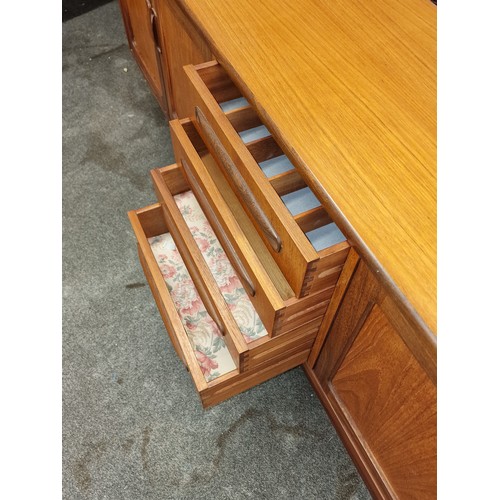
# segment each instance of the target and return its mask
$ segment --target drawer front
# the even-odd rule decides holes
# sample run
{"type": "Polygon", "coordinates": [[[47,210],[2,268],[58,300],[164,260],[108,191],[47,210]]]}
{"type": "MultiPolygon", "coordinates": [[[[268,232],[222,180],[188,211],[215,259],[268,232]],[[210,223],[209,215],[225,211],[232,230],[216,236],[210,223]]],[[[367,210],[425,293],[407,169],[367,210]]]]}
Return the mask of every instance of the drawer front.
{"type": "Polygon", "coordinates": [[[272,136],[262,124],[254,110],[242,97],[218,63],[213,62],[197,66],[189,66],[185,69],[192,87],[193,121],[212,154],[217,160],[226,179],[242,203],[266,246],[288,281],[295,295],[301,297],[331,285],[333,280],[332,273],[339,275],[341,267],[347,256],[349,245],[300,175],[288,161],[272,136]],[[320,246],[315,245],[312,238],[321,240],[320,246]]]}

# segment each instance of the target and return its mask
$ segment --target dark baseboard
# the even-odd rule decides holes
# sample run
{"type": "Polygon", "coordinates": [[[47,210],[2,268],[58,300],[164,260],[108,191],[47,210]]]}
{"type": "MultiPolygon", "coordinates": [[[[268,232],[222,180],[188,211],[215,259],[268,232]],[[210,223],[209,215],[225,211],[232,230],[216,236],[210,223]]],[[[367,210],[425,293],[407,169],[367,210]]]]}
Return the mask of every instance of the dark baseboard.
{"type": "Polygon", "coordinates": [[[62,0],[62,21],[64,22],[78,16],[88,12],[94,9],[114,0],[62,0]]]}

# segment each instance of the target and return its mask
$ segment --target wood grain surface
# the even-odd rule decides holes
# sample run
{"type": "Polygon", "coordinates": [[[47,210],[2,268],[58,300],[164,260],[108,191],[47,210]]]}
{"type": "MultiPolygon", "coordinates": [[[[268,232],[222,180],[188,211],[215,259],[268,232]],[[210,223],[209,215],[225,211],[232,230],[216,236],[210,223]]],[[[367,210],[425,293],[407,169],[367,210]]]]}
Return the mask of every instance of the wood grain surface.
{"type": "Polygon", "coordinates": [[[352,420],[355,432],[359,433],[393,493],[390,498],[420,499],[436,499],[436,459],[437,455],[436,428],[437,421],[436,388],[401,339],[382,310],[378,305],[374,305],[352,346],[332,380],[332,389],[338,402],[352,420]],[[390,363],[391,369],[385,369],[390,363]]]}
{"type": "Polygon", "coordinates": [[[411,311],[415,310],[430,330],[436,331],[436,6],[427,0],[374,0],[370,2],[355,0],[314,0],[269,2],[264,0],[176,0],[207,40],[213,52],[263,120],[353,245],[390,287],[400,294],[400,302],[411,311]]]}
{"type": "Polygon", "coordinates": [[[168,79],[168,86],[170,93],[168,97],[170,102],[169,111],[170,118],[187,116],[189,112],[182,95],[186,85],[186,76],[183,70],[183,65],[194,62],[199,63],[210,60],[212,56],[210,51],[199,35],[189,22],[173,0],[156,0],[155,4],[161,23],[161,28],[162,62],[165,69],[165,75],[168,79]]]}

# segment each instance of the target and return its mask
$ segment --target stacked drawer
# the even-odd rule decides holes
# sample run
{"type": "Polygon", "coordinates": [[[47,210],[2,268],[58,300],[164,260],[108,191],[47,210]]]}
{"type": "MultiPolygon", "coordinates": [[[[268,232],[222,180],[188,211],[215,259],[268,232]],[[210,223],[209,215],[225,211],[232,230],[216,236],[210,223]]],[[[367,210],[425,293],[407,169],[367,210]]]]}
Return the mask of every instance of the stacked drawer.
{"type": "Polygon", "coordinates": [[[349,249],[348,243],[253,110],[217,62],[185,68],[192,86],[193,119],[175,120],[169,124],[177,164],[151,171],[158,203],[129,213],[138,243],[140,260],[174,347],[189,370],[205,407],[210,406],[304,362],[314,341],[349,249]]]}
{"type": "Polygon", "coordinates": [[[237,193],[248,199],[245,208],[256,224],[256,228],[285,276],[297,297],[303,297],[312,291],[324,288],[333,280],[327,273],[339,273],[348,251],[347,243],[338,244],[340,233],[320,204],[299,214],[290,213],[281,197],[291,196],[306,187],[305,181],[294,168],[287,169],[290,165],[276,141],[263,125],[254,109],[243,100],[240,92],[217,61],[195,66],[189,66],[185,68],[192,87],[191,92],[193,118],[212,153],[220,158],[229,181],[237,193]],[[311,232],[313,237],[318,233],[326,238],[315,248],[310,240],[311,232]],[[238,102],[235,108],[227,104],[238,102]],[[269,168],[271,177],[265,176],[269,168]]]}

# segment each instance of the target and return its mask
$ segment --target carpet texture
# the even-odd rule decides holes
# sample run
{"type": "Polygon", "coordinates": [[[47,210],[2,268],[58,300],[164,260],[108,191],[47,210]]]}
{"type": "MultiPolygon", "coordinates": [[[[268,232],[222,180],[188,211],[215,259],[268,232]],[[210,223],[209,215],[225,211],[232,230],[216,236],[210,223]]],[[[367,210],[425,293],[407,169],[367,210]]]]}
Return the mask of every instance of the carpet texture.
{"type": "Polygon", "coordinates": [[[189,376],[173,350],[139,264],[134,237],[125,213],[155,201],[148,170],[171,163],[173,157],[167,124],[128,49],[117,1],[63,23],[63,498],[68,499],[287,499],[366,499],[370,496],[300,367],[210,409],[204,411],[189,376]]]}

